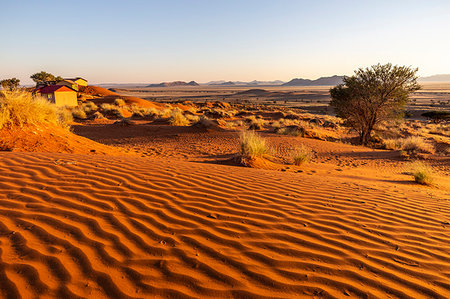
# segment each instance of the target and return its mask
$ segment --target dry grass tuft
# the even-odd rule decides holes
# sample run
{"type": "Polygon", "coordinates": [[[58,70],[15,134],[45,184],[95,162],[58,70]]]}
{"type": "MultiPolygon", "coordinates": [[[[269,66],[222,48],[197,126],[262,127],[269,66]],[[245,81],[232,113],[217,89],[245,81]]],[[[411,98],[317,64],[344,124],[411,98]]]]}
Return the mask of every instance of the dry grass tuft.
{"type": "Polygon", "coordinates": [[[431,185],[433,182],[432,172],[432,168],[421,161],[413,161],[410,166],[412,174],[414,178],[415,182],[425,185],[431,185]]]}
{"type": "Polygon", "coordinates": [[[60,108],[41,97],[33,97],[32,93],[21,91],[9,92],[3,91],[0,94],[0,129],[4,128],[21,127],[28,125],[33,125],[50,124],[66,128],[70,127],[71,118],[68,115],[65,108],[60,108]]]}
{"type": "Polygon", "coordinates": [[[434,147],[429,143],[424,140],[420,137],[416,136],[409,136],[411,137],[404,138],[392,139],[388,139],[384,140],[384,142],[386,149],[399,150],[404,151],[408,153],[434,153],[435,151],[434,147]]]}
{"type": "Polygon", "coordinates": [[[242,158],[248,158],[261,157],[268,153],[268,147],[265,139],[260,136],[260,135],[253,131],[242,131],[240,138],[240,153],[242,158]]]}
{"type": "Polygon", "coordinates": [[[299,166],[307,162],[311,159],[312,155],[312,150],[303,144],[294,151],[292,156],[293,160],[293,164],[299,166]]]}
{"type": "Polygon", "coordinates": [[[266,122],[264,119],[255,117],[254,115],[247,117],[246,122],[249,123],[249,129],[252,130],[259,130],[263,129],[266,124],[266,122]]]}
{"type": "Polygon", "coordinates": [[[115,99],[114,104],[118,106],[125,106],[126,104],[124,100],[120,98],[116,98],[118,99],[115,99]]]}
{"type": "Polygon", "coordinates": [[[101,105],[102,112],[106,115],[121,118],[125,117],[124,116],[121,108],[118,106],[110,104],[105,103],[101,105]]]}
{"type": "Polygon", "coordinates": [[[198,121],[192,124],[194,125],[191,126],[205,129],[217,128],[218,127],[218,123],[217,122],[207,118],[207,117],[203,115],[201,116],[200,116],[198,121]]]}
{"type": "Polygon", "coordinates": [[[175,110],[174,111],[169,119],[169,123],[174,126],[186,126],[190,125],[190,121],[179,111],[175,110]]]}
{"type": "Polygon", "coordinates": [[[85,119],[87,118],[87,114],[86,113],[84,109],[83,111],[83,108],[78,107],[72,110],[72,116],[77,119],[85,119]]]}

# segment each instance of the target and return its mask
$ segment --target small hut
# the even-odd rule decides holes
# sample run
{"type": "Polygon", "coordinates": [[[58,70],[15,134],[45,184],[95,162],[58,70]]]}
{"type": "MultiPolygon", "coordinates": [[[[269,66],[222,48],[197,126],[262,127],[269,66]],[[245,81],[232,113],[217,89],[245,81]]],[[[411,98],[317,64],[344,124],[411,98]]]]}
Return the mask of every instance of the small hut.
{"type": "Polygon", "coordinates": [[[52,85],[48,86],[38,89],[36,92],[40,94],[45,98],[54,103],[58,106],[67,106],[72,107],[78,105],[77,98],[77,92],[71,88],[67,86],[63,85],[52,85]]]}

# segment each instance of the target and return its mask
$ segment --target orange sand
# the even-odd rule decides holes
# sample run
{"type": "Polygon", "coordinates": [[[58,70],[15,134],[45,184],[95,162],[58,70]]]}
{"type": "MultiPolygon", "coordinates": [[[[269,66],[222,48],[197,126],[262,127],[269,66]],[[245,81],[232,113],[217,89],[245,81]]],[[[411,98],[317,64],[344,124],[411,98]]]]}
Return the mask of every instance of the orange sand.
{"type": "Polygon", "coordinates": [[[258,297],[283,298],[314,297],[450,298],[450,203],[443,192],[430,188],[386,182],[372,182],[344,177],[285,172],[212,164],[145,158],[71,154],[0,152],[0,294],[6,298],[58,297],[123,298],[173,297],[180,298],[258,297]]]}

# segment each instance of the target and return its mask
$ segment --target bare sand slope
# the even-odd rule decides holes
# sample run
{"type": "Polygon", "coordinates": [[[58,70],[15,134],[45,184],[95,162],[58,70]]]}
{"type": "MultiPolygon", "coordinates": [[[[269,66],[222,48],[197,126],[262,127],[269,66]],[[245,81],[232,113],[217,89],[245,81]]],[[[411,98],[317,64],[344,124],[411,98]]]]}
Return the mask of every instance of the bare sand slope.
{"type": "Polygon", "coordinates": [[[305,296],[330,297],[420,297],[450,298],[450,202],[437,190],[415,186],[405,186],[388,183],[368,186],[346,179],[218,165],[128,157],[112,157],[83,155],[3,152],[0,156],[0,277],[1,295],[8,298],[60,297],[121,298],[165,297],[274,297],[285,298],[305,296]]]}

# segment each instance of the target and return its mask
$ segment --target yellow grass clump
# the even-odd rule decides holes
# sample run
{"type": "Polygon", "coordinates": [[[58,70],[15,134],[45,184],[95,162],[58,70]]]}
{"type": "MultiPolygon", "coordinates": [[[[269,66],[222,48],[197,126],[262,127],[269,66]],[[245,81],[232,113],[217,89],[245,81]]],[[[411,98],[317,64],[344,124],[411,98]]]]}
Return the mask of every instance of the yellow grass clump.
{"type": "Polygon", "coordinates": [[[421,161],[415,161],[411,163],[410,167],[412,172],[412,176],[414,177],[415,182],[425,185],[431,185],[433,182],[432,172],[432,168],[421,161]]]}
{"type": "Polygon", "coordinates": [[[312,150],[303,144],[295,150],[292,155],[293,163],[298,166],[302,165],[304,163],[309,161],[312,155],[312,150]]]}
{"type": "Polygon", "coordinates": [[[416,136],[409,136],[411,137],[404,138],[392,139],[388,139],[384,140],[384,142],[386,149],[401,150],[410,153],[434,153],[435,151],[434,147],[429,143],[420,137],[416,136]]]}
{"type": "Polygon", "coordinates": [[[260,136],[260,135],[253,131],[242,131],[240,138],[240,153],[243,158],[251,158],[264,156],[268,152],[268,148],[265,139],[260,136]]]}
{"type": "Polygon", "coordinates": [[[18,91],[12,92],[2,91],[0,94],[0,129],[16,127],[22,127],[26,125],[34,125],[51,124],[65,128],[69,128],[72,120],[65,108],[60,108],[41,97],[33,96],[30,92],[18,91]]]}
{"type": "Polygon", "coordinates": [[[116,98],[118,99],[115,99],[114,104],[118,106],[125,106],[126,104],[124,100],[120,98],[116,98]]]}
{"type": "Polygon", "coordinates": [[[169,119],[169,123],[174,126],[187,126],[191,123],[190,122],[180,111],[174,110],[174,111],[169,119]]]}
{"type": "Polygon", "coordinates": [[[72,113],[73,117],[79,119],[85,119],[87,118],[87,114],[86,113],[83,109],[83,108],[78,107],[74,109],[73,108],[72,113]]]}

